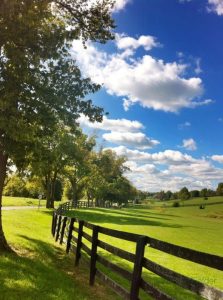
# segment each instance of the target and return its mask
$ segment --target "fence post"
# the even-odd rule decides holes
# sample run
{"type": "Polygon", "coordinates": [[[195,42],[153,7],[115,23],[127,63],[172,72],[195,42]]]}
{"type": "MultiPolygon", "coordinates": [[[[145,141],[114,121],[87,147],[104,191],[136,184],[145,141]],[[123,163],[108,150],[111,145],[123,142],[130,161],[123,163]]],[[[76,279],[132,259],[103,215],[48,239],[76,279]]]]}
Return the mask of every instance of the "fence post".
{"type": "Polygon", "coordinates": [[[92,244],[91,253],[90,270],[90,276],[89,283],[90,285],[94,285],[95,277],[96,273],[96,269],[97,253],[98,238],[99,226],[93,226],[92,244]]]}
{"type": "Polygon", "coordinates": [[[75,262],[75,266],[78,266],[80,258],[81,258],[81,249],[82,243],[83,229],[84,221],[80,220],[79,222],[78,235],[77,245],[76,252],[75,262]]]}
{"type": "Polygon", "coordinates": [[[60,214],[58,224],[56,237],[55,240],[57,241],[59,237],[61,225],[62,217],[60,214]]]}
{"type": "Polygon", "coordinates": [[[53,212],[52,219],[52,223],[51,230],[52,236],[54,234],[55,220],[55,212],[53,212]]]}
{"type": "Polygon", "coordinates": [[[71,243],[72,233],[75,220],[75,218],[71,218],[69,228],[67,240],[66,251],[67,255],[68,254],[70,249],[71,243]]]}
{"type": "Polygon", "coordinates": [[[53,231],[52,233],[54,238],[56,230],[58,216],[59,215],[55,214],[54,220],[53,231]]]}
{"type": "Polygon", "coordinates": [[[63,242],[63,239],[66,226],[67,218],[68,217],[64,217],[62,226],[60,240],[60,244],[64,243],[63,242]]]}
{"type": "Polygon", "coordinates": [[[142,271],[142,267],[144,255],[145,246],[147,242],[147,237],[145,236],[140,236],[137,242],[136,249],[136,255],[133,272],[131,286],[130,296],[130,300],[134,300],[138,299],[140,284],[142,271]]]}

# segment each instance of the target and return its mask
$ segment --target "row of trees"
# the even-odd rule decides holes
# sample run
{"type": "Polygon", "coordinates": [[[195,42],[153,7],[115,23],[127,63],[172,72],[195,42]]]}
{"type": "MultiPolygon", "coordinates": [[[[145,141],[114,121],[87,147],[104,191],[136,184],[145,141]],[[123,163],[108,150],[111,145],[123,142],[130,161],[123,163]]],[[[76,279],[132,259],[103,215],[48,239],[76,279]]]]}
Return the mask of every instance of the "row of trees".
{"type": "MultiPolygon", "coordinates": [[[[0,138],[0,253],[11,250],[5,238],[2,226],[2,216],[1,212],[3,188],[6,182],[8,170],[11,164],[16,165],[18,170],[28,170],[45,179],[45,187],[48,199],[51,199],[55,188],[55,179],[68,157],[55,149],[59,146],[54,144],[57,139],[56,135],[61,135],[61,142],[65,145],[69,135],[78,136],[76,120],[82,112],[92,121],[102,121],[103,109],[94,106],[86,96],[97,91],[100,87],[92,83],[89,78],[83,78],[79,69],[71,57],[70,50],[74,39],[82,39],[84,43],[88,40],[104,43],[108,40],[113,38],[114,23],[111,17],[112,1],[108,0],[99,1],[81,0],[0,0],[0,7],[0,138]],[[62,164],[53,169],[54,156],[62,164]],[[52,149],[54,150],[51,160],[47,159],[52,149]]],[[[48,200],[48,206],[52,206],[52,202],[48,200]]]]}
{"type": "Polygon", "coordinates": [[[186,187],[184,187],[180,190],[176,192],[169,191],[165,192],[166,191],[161,191],[157,193],[152,194],[151,196],[155,198],[163,201],[164,200],[173,200],[178,199],[187,200],[191,198],[200,197],[206,197],[219,196],[223,196],[223,182],[220,182],[215,190],[204,188],[200,190],[193,190],[189,191],[186,187]]]}
{"type": "Polygon", "coordinates": [[[54,208],[54,200],[60,200],[62,195],[63,189],[65,195],[76,204],[78,200],[84,197],[89,201],[93,200],[97,203],[107,200],[121,203],[125,202],[129,199],[136,199],[138,192],[132,185],[122,174],[127,169],[124,165],[125,159],[122,157],[118,157],[115,153],[110,150],[95,152],[93,149],[95,142],[95,138],[89,138],[79,130],[75,135],[70,133],[67,127],[62,129],[60,125],[58,132],[54,132],[54,134],[43,143],[39,145],[28,160],[26,168],[9,176],[7,184],[4,189],[4,195],[13,196],[37,197],[41,194],[46,200],[46,208],[54,208]]]}

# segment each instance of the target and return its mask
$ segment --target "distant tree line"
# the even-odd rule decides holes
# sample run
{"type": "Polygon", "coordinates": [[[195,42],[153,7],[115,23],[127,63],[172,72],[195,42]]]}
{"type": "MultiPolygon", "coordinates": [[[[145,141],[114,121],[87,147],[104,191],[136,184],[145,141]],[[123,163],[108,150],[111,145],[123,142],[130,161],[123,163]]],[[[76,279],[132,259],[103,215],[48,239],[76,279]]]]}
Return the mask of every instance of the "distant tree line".
{"type": "Polygon", "coordinates": [[[177,200],[175,199],[187,200],[191,198],[202,197],[206,198],[207,197],[219,196],[223,196],[223,182],[220,182],[215,190],[204,188],[200,190],[193,190],[189,191],[187,187],[183,187],[183,188],[176,192],[168,191],[161,191],[157,193],[150,193],[150,197],[163,201],[170,200],[177,200]]]}

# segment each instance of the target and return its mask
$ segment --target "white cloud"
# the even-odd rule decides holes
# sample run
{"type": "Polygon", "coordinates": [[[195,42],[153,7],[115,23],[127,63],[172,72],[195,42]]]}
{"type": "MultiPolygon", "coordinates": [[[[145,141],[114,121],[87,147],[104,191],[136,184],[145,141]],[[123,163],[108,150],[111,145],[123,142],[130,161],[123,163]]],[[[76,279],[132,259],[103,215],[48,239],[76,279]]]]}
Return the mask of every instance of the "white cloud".
{"type": "Polygon", "coordinates": [[[94,129],[98,129],[108,131],[128,132],[134,132],[144,128],[143,124],[135,120],[133,121],[125,119],[110,119],[105,116],[104,115],[103,120],[101,123],[97,122],[90,122],[88,118],[86,116],[82,115],[81,116],[77,121],[82,126],[83,126],[94,129]]]}
{"type": "Polygon", "coordinates": [[[149,162],[154,164],[173,165],[188,165],[196,162],[196,160],[191,156],[187,154],[183,154],[182,152],[178,151],[170,150],[166,150],[162,152],[153,153],[143,152],[145,151],[133,150],[129,149],[123,146],[119,146],[119,147],[110,148],[117,153],[115,154],[122,156],[126,156],[130,161],[143,162],[149,162]]]}
{"type": "Polygon", "coordinates": [[[211,159],[220,163],[223,163],[223,155],[213,155],[212,154],[211,159]]]}
{"type": "Polygon", "coordinates": [[[111,149],[119,155],[128,157],[127,158],[126,166],[128,166],[130,170],[125,174],[138,188],[151,191],[168,190],[176,191],[186,185],[189,189],[201,189],[205,187],[212,188],[215,186],[218,181],[222,180],[223,174],[223,168],[217,168],[211,164],[211,162],[203,158],[201,159],[196,159],[189,155],[181,153],[180,151],[167,150],[163,152],[153,153],[149,153],[137,150],[131,150],[125,147],[122,146],[111,149]]]}
{"type": "MultiPolygon", "coordinates": [[[[114,4],[113,9],[112,7],[112,12],[116,13],[124,9],[127,4],[131,2],[131,0],[113,0],[114,4]]],[[[100,3],[104,1],[102,0],[89,0],[88,3],[88,5],[91,5],[89,6],[97,4],[98,1],[100,3]]]]}
{"type": "Polygon", "coordinates": [[[191,127],[191,123],[187,121],[185,121],[185,122],[178,125],[178,128],[181,129],[185,129],[186,128],[191,127]]]}
{"type": "Polygon", "coordinates": [[[159,144],[159,141],[151,139],[144,134],[144,133],[139,132],[133,133],[135,132],[115,132],[111,131],[113,132],[103,134],[102,137],[107,141],[115,144],[124,145],[140,149],[148,149],[153,147],[159,144]]]}
{"type": "Polygon", "coordinates": [[[129,0],[116,0],[115,3],[113,10],[115,12],[117,12],[125,8],[125,6],[131,1],[129,0]]]}
{"type": "Polygon", "coordinates": [[[223,0],[208,0],[209,5],[208,7],[208,11],[210,11],[214,12],[218,15],[220,16],[223,15],[223,0]]]}
{"type": "Polygon", "coordinates": [[[201,66],[201,58],[195,58],[195,70],[194,70],[197,75],[198,75],[203,72],[201,66]]]}
{"type": "Polygon", "coordinates": [[[159,46],[159,43],[157,43],[156,38],[152,36],[146,35],[148,36],[143,35],[141,36],[137,39],[127,36],[123,34],[117,34],[116,37],[117,48],[120,49],[134,49],[134,50],[140,47],[142,47],[146,50],[148,51],[155,47],[159,46]]]}
{"type": "MultiPolygon", "coordinates": [[[[183,108],[193,108],[201,105],[205,105],[211,103],[211,99],[200,101],[199,99],[203,92],[202,80],[198,77],[194,77],[188,78],[184,77],[186,65],[175,62],[166,62],[163,60],[155,58],[148,54],[138,58],[133,57],[135,47],[143,44],[143,38],[126,40],[127,36],[122,40],[116,40],[119,47],[123,49],[123,52],[110,54],[97,49],[93,44],[87,43],[87,49],[83,49],[82,43],[78,41],[73,41],[73,56],[77,61],[85,75],[91,77],[94,82],[102,84],[108,93],[118,96],[123,98],[124,104],[124,108],[127,109],[132,105],[137,103],[144,107],[171,112],[176,112],[183,108]]],[[[143,46],[152,47],[152,44],[147,41],[143,46]]]]}
{"type": "Polygon", "coordinates": [[[183,142],[182,146],[180,146],[188,150],[193,151],[197,149],[197,146],[195,141],[193,141],[195,140],[191,138],[189,139],[184,139],[183,142]]]}

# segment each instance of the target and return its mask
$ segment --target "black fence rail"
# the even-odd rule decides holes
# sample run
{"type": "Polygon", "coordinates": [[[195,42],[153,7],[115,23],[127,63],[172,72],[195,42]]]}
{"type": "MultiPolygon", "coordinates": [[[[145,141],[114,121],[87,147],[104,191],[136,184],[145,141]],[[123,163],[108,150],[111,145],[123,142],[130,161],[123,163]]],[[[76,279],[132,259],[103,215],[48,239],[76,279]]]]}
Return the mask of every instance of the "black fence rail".
{"type": "Polygon", "coordinates": [[[168,300],[174,299],[163,292],[145,280],[142,275],[143,268],[152,272],[171,282],[204,298],[210,300],[218,300],[223,299],[223,291],[181,274],[169,269],[150,260],[144,256],[145,247],[149,246],[160,251],[215,269],[223,271],[223,257],[204,253],[183,247],[178,246],[149,237],[136,234],[119,231],[98,226],[82,220],[61,215],[55,212],[52,220],[52,233],[56,240],[66,244],[66,252],[74,251],[75,255],[75,265],[78,266],[82,251],[86,253],[90,260],[89,277],[89,284],[93,286],[96,276],[104,281],[120,295],[125,299],[138,300],[140,288],[154,299],[168,300]],[[103,241],[99,238],[99,234],[103,234],[108,236],[117,238],[135,243],[135,252],[134,254],[103,241]],[[98,249],[103,249],[108,252],[121,258],[133,263],[133,268],[131,272],[102,256],[98,249]],[[107,270],[112,271],[127,279],[130,283],[130,290],[128,290],[112,279],[98,268],[97,263],[103,265],[107,270]]]}
{"type": "MultiPolygon", "coordinates": [[[[56,210],[57,213],[60,214],[64,214],[72,209],[81,208],[91,208],[96,207],[109,208],[111,207],[111,203],[109,202],[103,202],[96,204],[96,203],[92,201],[88,201],[78,200],[77,202],[69,201],[68,201],[64,203],[59,205],[59,206],[56,210]]],[[[118,206],[119,209],[122,206],[118,206]]]]}

